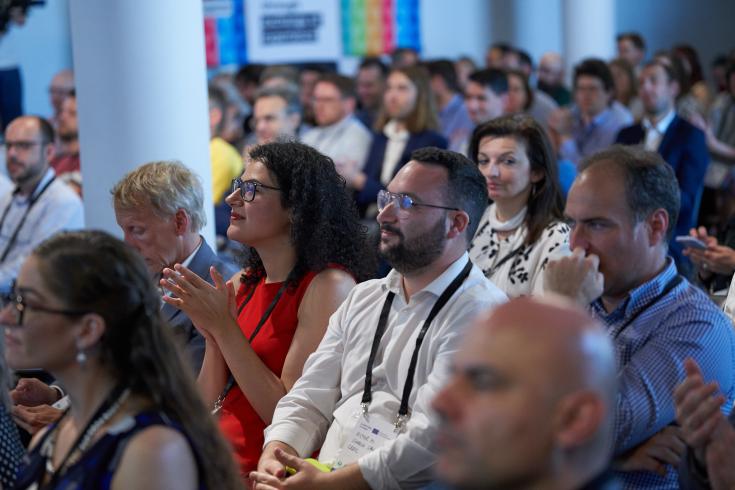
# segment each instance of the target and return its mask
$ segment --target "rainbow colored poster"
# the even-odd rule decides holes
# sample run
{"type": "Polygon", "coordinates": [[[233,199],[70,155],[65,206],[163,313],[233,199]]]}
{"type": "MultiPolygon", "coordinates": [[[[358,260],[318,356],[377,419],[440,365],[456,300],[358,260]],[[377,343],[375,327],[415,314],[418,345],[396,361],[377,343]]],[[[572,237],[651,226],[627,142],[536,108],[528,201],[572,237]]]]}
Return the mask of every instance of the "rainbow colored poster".
{"type": "Polygon", "coordinates": [[[244,64],[247,60],[246,53],[246,45],[244,29],[244,23],[243,0],[204,0],[204,24],[207,68],[214,68],[223,66],[244,64]]]}
{"type": "Polygon", "coordinates": [[[387,54],[399,47],[408,47],[413,48],[420,52],[421,45],[420,38],[419,0],[341,0],[342,14],[343,51],[345,55],[359,56],[387,54]]]}

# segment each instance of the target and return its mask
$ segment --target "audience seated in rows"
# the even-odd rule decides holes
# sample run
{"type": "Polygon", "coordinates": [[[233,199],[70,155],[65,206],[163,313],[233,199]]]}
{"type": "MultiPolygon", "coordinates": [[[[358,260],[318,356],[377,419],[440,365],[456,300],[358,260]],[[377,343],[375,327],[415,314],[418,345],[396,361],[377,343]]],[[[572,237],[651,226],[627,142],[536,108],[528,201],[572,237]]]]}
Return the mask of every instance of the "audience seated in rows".
{"type": "Polygon", "coordinates": [[[292,142],[259,145],[252,149],[243,175],[233,183],[232,192],[226,199],[233,211],[227,237],[246,246],[244,269],[229,278],[210,268],[213,286],[184,264],[166,267],[160,285],[173,294],[163,297],[164,302],[186,314],[206,339],[204,360],[199,377],[199,385],[205,401],[217,415],[220,428],[233,447],[242,477],[255,469],[263,444],[263,431],[270,422],[277,403],[292,387],[301,374],[305,361],[322,339],[329,317],[346,297],[356,282],[373,276],[374,272],[364,229],[359,225],[356,211],[331,160],[306,145],[292,142]]]}
{"type": "Polygon", "coordinates": [[[385,190],[379,192],[380,253],[394,268],[387,277],[356,286],[331,319],[324,339],[304,367],[304,373],[290,392],[279,402],[266,433],[266,445],[256,472],[249,476],[254,483],[279,487],[286,475],[284,464],[298,471],[286,481],[292,488],[418,488],[432,480],[436,449],[434,437],[440,424],[430,409],[430,402],[447,378],[450,359],[456,349],[461,332],[477,312],[504,301],[507,297],[483,276],[482,272],[469,261],[466,248],[487,202],[486,185],[475,165],[460,154],[428,147],[413,153],[410,162],[401,168],[385,190]],[[319,449],[319,462],[336,470],[324,473],[303,459],[319,449]],[[366,436],[375,437],[375,451],[359,441],[366,436]]]}
{"type": "MultiPolygon", "coordinates": [[[[147,267],[152,283],[158,283],[164,269],[178,263],[186,264],[191,270],[209,280],[211,266],[228,276],[236,272],[234,267],[219,260],[200,233],[206,221],[203,204],[203,190],[198,178],[180,162],[163,161],[144,164],[125,176],[111,191],[116,218],[127,244],[139,253],[147,267]]],[[[17,423],[29,433],[34,434],[48,424],[57,420],[63,413],[61,409],[50,406],[61,398],[61,390],[48,387],[33,377],[20,380],[12,395],[14,404],[13,415],[17,423]]],[[[186,314],[166,303],[160,303],[161,316],[171,330],[173,339],[186,355],[185,361],[192,374],[198,374],[204,357],[205,341],[186,314]]]]}
{"type": "MultiPolygon", "coordinates": [[[[669,67],[658,61],[652,61],[643,66],[640,76],[640,93],[645,113],[643,120],[638,124],[622,129],[617,137],[617,142],[630,145],[642,145],[646,150],[658,152],[674,171],[681,193],[681,201],[678,220],[672,223],[676,235],[687,235],[690,229],[696,226],[699,206],[704,182],[704,178],[709,159],[703,132],[684,119],[678,116],[674,106],[678,85],[669,67]]],[[[687,276],[691,276],[691,264],[682,254],[682,245],[673,239],[669,245],[670,253],[675,260],[680,271],[687,276]]]]}
{"type": "Polygon", "coordinates": [[[50,165],[55,153],[54,144],[54,130],[46,120],[37,116],[22,116],[10,122],[5,131],[6,164],[8,175],[15,185],[15,191],[0,195],[0,271],[0,292],[7,292],[27,255],[40,243],[60,230],[81,228],[85,225],[81,201],[71,188],[58,179],[50,165]]]}
{"type": "Polygon", "coordinates": [[[232,489],[240,487],[228,450],[200,398],[189,370],[185,366],[160,315],[160,298],[142,258],[124,243],[100,231],[83,231],[59,234],[40,244],[24,262],[9,301],[0,314],[0,320],[6,328],[6,354],[9,365],[15,369],[44,368],[63,384],[70,396],[70,407],[59,421],[37,435],[21,468],[14,488],[179,488],[183,489],[214,488],[232,489]]]}

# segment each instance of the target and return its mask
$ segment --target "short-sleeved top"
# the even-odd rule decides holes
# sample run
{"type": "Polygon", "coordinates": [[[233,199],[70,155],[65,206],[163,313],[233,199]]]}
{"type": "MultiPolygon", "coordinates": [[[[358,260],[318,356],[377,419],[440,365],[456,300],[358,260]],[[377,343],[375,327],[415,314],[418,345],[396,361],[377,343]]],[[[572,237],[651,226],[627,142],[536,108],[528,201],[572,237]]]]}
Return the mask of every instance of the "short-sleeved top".
{"type": "MultiPolygon", "coordinates": [[[[270,315],[252,342],[251,347],[261,360],[276,376],[280,376],[298,324],[298,310],[306,290],[317,272],[307,272],[295,287],[287,287],[270,315]]],[[[224,399],[219,415],[219,424],[222,432],[232,445],[235,452],[235,457],[240,467],[240,472],[244,475],[256,469],[262,450],[266,423],[261,419],[236,383],[224,399]]],[[[283,283],[267,283],[262,279],[256,285],[251,297],[238,316],[238,324],[244,336],[249,339],[261,318],[277,294],[283,283]]],[[[243,282],[236,296],[237,303],[240,307],[252,290],[243,282]]]]}
{"type": "MultiPolygon", "coordinates": [[[[84,452],[79,460],[67,468],[51,486],[44,486],[44,490],[58,489],[69,490],[104,490],[110,488],[118,465],[128,444],[133,437],[143,430],[153,426],[165,426],[181,432],[189,441],[188,437],[178,424],[161,412],[149,411],[124,418],[109,428],[105,434],[84,452]]],[[[51,447],[48,443],[49,437],[57,428],[58,422],[50,427],[42,439],[24,459],[14,489],[32,489],[39,488],[39,482],[44,478],[47,459],[51,456],[51,447]]],[[[192,449],[198,468],[198,474],[202,475],[200,458],[192,445],[192,449]]],[[[205,488],[200,481],[198,488],[205,488]]]]}

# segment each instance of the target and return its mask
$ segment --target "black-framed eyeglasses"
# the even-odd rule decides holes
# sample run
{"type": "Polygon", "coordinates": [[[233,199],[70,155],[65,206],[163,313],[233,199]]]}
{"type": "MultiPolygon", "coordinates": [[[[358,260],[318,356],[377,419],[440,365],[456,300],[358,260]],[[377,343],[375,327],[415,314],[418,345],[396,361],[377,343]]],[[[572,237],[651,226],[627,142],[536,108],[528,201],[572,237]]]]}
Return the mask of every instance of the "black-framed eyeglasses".
{"type": "Polygon", "coordinates": [[[2,310],[10,306],[14,322],[11,326],[23,326],[23,321],[24,313],[27,309],[51,314],[55,314],[69,316],[78,316],[90,313],[89,311],[75,310],[70,310],[54,309],[28,304],[20,291],[15,288],[15,283],[9,292],[0,295],[0,299],[2,310]]]}
{"type": "Polygon", "coordinates": [[[386,190],[379,190],[377,198],[377,206],[379,211],[381,211],[391,203],[400,210],[409,210],[414,207],[421,207],[419,206],[458,211],[462,210],[458,208],[418,202],[409,195],[401,193],[393,193],[386,190]]]}
{"type": "Polygon", "coordinates": [[[257,191],[258,187],[279,191],[282,189],[272,186],[266,185],[256,181],[243,181],[239,178],[232,180],[231,188],[231,192],[235,192],[239,189],[241,197],[245,202],[249,202],[253,200],[257,191]]]}

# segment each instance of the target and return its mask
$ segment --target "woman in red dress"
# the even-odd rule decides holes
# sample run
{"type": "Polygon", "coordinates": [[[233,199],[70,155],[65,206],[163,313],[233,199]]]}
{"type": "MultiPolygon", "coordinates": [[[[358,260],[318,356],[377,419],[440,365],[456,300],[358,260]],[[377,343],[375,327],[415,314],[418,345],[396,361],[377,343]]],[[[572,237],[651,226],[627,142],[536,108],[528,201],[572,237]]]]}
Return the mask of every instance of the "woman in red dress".
{"type": "Polygon", "coordinates": [[[220,427],[233,446],[243,477],[256,468],[263,442],[263,430],[270,423],[276,404],[300,376],[305,362],[321,341],[329,319],[357,281],[367,279],[374,270],[364,228],[358,222],[357,213],[331,160],[310,147],[297,143],[270,143],[252,148],[242,177],[233,181],[233,191],[226,199],[232,210],[228,237],[246,245],[245,269],[226,283],[213,267],[211,271],[215,286],[210,285],[183,266],[177,264],[174,270],[166,269],[161,284],[173,293],[172,297],[165,296],[163,300],[184,310],[206,339],[205,355],[198,381],[204,397],[219,417],[220,427]]]}

